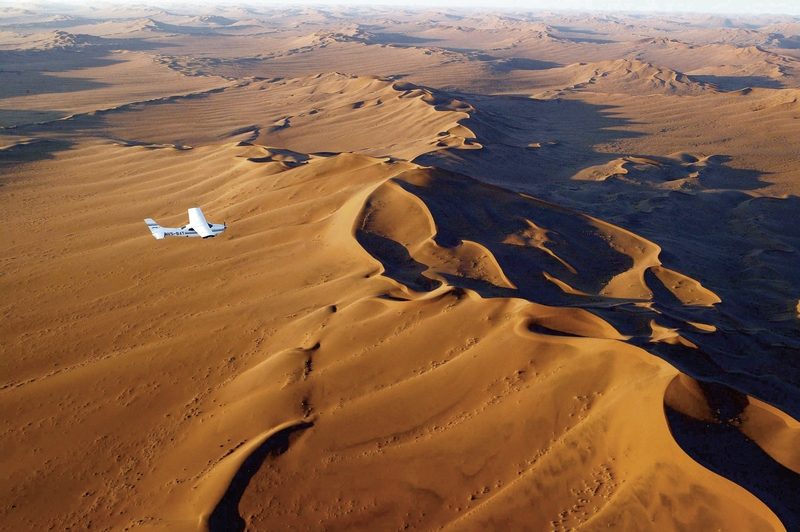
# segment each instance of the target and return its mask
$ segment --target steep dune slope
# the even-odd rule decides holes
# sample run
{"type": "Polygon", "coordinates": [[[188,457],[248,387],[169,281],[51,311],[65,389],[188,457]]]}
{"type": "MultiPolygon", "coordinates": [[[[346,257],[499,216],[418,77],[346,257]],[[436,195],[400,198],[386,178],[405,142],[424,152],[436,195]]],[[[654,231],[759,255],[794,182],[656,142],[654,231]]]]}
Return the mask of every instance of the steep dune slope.
{"type": "Polygon", "coordinates": [[[719,43],[699,45],[668,39],[654,39],[645,42],[635,56],[639,58],[676,68],[727,89],[748,86],[765,86],[769,87],[796,86],[800,72],[800,63],[793,59],[764,49],[758,46],[739,46],[719,43]]]}
{"type": "MultiPolygon", "coordinates": [[[[595,92],[645,94],[666,94],[675,95],[698,94],[713,89],[704,84],[693,80],[684,74],[665,67],[659,67],[649,63],[637,60],[619,59],[617,60],[574,64],[559,68],[547,69],[529,76],[530,80],[538,86],[546,87],[556,85],[560,88],[549,90],[559,95],[566,91],[586,90],[595,92]]],[[[545,92],[538,97],[550,94],[545,92]]]]}
{"type": "MultiPolygon", "coordinates": [[[[369,207],[363,226],[363,231],[401,244],[408,251],[408,264],[429,266],[425,273],[434,281],[443,282],[456,276],[491,295],[522,293],[526,298],[544,302],[563,302],[568,295],[593,296],[597,299],[634,300],[649,301],[654,297],[645,280],[646,272],[652,272],[676,298],[689,305],[711,306],[721,300],[695,280],[663,267],[658,258],[660,249],[656,244],[630,232],[597,219],[570,211],[556,205],[488,186],[458,175],[421,170],[403,174],[399,185],[385,185],[370,196],[370,205],[393,204],[392,210],[369,207]],[[407,224],[399,225],[394,223],[401,211],[406,219],[421,208],[413,193],[424,198],[424,205],[445,222],[441,228],[430,226],[421,232],[406,233],[407,224]],[[459,202],[451,202],[449,197],[461,197],[459,202]]],[[[398,255],[385,241],[372,241],[362,236],[362,244],[369,249],[375,244],[377,254],[398,255]]]]}
{"type": "Polygon", "coordinates": [[[304,152],[352,152],[412,159],[420,154],[447,147],[473,148],[474,134],[458,123],[472,109],[468,104],[407,83],[394,82],[375,77],[359,77],[335,73],[287,80],[245,80],[227,88],[187,97],[169,98],[144,105],[132,105],[74,117],[70,120],[23,130],[44,132],[61,131],[72,136],[89,132],[112,137],[128,143],[194,146],[233,139],[304,152]]]}

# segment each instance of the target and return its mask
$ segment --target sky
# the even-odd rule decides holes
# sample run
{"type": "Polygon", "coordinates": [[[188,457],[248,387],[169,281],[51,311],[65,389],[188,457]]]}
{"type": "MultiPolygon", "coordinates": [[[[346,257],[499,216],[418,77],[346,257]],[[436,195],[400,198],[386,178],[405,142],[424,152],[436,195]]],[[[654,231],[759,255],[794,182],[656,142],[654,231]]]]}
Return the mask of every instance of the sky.
{"type": "MultiPolygon", "coordinates": [[[[800,15],[800,0],[259,0],[193,0],[192,4],[199,5],[219,4],[223,5],[242,4],[260,7],[279,7],[285,5],[368,5],[397,6],[410,8],[443,7],[454,9],[463,8],[472,8],[534,11],[539,10],[571,10],[612,12],[617,11],[640,12],[669,12],[727,14],[779,14],[800,15]]],[[[96,3],[139,4],[156,5],[187,4],[186,0],[101,0],[96,3]]],[[[0,0],[0,6],[48,5],[50,1],[34,0],[0,0]]],[[[56,0],[51,4],[68,4],[83,3],[79,0],[56,0]]]]}
{"type": "MultiPolygon", "coordinates": [[[[435,4],[440,6],[489,7],[524,10],[553,9],[602,11],[696,12],[718,14],[738,13],[757,14],[778,13],[800,15],[800,0],[406,0],[402,1],[394,0],[319,0],[313,3],[340,4],[346,3],[355,4],[403,5],[410,7],[435,4]]],[[[290,3],[311,3],[313,2],[293,1],[290,3]]],[[[274,5],[280,2],[269,2],[274,5]]]]}
{"type": "MultiPolygon", "coordinates": [[[[572,10],[597,11],[670,12],[723,14],[781,14],[800,15],[800,0],[261,0],[197,0],[201,3],[250,4],[256,6],[278,7],[282,5],[314,4],[337,5],[347,4],[362,5],[390,5],[414,8],[436,6],[456,9],[460,7],[481,8],[494,8],[520,10],[572,10]]],[[[150,0],[157,4],[159,0],[150,0]]]]}
{"type": "Polygon", "coordinates": [[[399,4],[410,6],[435,4],[444,6],[487,7],[495,7],[524,10],[554,9],[603,11],[670,12],[694,12],[724,14],[730,13],[763,14],[769,13],[800,14],[800,0],[407,0],[400,2],[396,0],[350,0],[343,2],[339,0],[325,0],[326,3],[383,4],[399,4]]]}

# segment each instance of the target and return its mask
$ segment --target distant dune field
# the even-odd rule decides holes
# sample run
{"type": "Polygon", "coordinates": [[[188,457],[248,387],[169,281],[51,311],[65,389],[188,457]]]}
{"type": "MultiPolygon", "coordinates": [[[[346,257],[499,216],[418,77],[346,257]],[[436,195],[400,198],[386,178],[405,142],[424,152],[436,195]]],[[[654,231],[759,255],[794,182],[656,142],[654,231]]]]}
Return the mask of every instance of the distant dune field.
{"type": "Polygon", "coordinates": [[[731,18],[392,10],[373,8],[198,8],[192,12],[145,8],[5,8],[0,11],[0,198],[4,245],[0,247],[2,452],[0,528],[12,530],[797,530],[800,526],[800,73],[800,19],[786,16],[731,18]],[[143,218],[178,227],[194,205],[228,229],[214,239],[152,239],[143,218]]]}

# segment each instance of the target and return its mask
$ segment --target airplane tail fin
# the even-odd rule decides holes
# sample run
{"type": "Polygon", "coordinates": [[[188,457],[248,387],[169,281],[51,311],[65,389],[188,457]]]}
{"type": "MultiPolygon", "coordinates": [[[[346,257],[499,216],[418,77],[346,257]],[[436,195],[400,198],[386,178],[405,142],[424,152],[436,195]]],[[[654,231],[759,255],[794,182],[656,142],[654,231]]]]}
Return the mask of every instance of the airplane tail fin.
{"type": "Polygon", "coordinates": [[[156,239],[164,239],[164,232],[160,225],[151,218],[148,218],[144,220],[151,232],[152,236],[156,239]]]}

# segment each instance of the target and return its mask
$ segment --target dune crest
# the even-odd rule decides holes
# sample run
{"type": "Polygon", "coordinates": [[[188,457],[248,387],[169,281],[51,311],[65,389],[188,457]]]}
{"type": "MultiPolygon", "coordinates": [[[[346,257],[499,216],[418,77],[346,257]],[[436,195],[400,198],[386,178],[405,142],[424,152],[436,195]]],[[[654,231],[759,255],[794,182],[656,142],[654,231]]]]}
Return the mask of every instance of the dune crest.
{"type": "MultiPolygon", "coordinates": [[[[168,97],[147,102],[138,102],[65,118],[57,128],[65,133],[93,131],[95,135],[107,135],[122,141],[152,144],[175,144],[197,146],[234,138],[251,143],[307,153],[322,152],[353,152],[411,160],[424,153],[446,148],[479,149],[474,133],[460,123],[474,109],[466,103],[415,85],[401,84],[375,76],[355,76],[338,73],[327,73],[298,79],[276,80],[247,79],[229,83],[224,87],[186,95],[168,97]],[[228,113],[219,113],[216,109],[223,100],[232,106],[228,113]],[[188,113],[196,118],[189,129],[181,118],[188,113]],[[331,136],[328,131],[346,128],[349,134],[331,136]],[[156,119],[165,125],[155,131],[151,126],[156,119]],[[404,134],[401,141],[396,134],[401,130],[404,134]]],[[[35,124],[19,130],[43,132],[44,128],[35,124]]]]}
{"type": "Polygon", "coordinates": [[[696,81],[683,73],[635,59],[619,59],[608,61],[570,64],[559,69],[552,69],[546,73],[551,79],[563,78],[565,86],[535,94],[536,98],[551,98],[564,95],[564,93],[583,90],[596,92],[619,93],[637,93],[683,95],[700,94],[713,89],[702,82],[696,81]]]}

